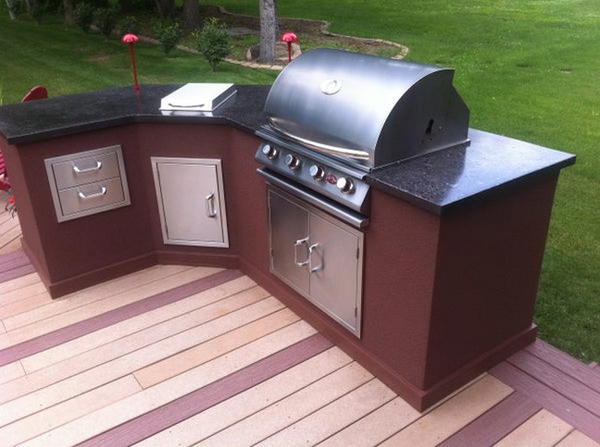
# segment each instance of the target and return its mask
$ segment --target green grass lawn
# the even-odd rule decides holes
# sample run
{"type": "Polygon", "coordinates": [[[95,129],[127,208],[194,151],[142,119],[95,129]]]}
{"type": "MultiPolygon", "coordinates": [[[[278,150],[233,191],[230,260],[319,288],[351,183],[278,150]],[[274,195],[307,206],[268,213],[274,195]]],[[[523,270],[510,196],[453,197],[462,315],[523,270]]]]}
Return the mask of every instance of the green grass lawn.
{"type": "MultiPolygon", "coordinates": [[[[578,154],[578,164],[562,173],[552,221],[539,292],[536,318],[542,338],[586,361],[600,360],[600,171],[600,10],[597,0],[441,0],[339,0],[335,2],[316,0],[286,0],[279,3],[280,15],[330,20],[333,32],[394,40],[410,47],[409,59],[456,67],[456,85],[471,108],[471,126],[578,154]]],[[[48,86],[52,95],[96,89],[130,83],[127,55],[122,44],[94,35],[88,36],[54,22],[39,27],[32,23],[11,23],[0,10],[0,78],[5,102],[16,102],[31,85],[41,83],[48,86]]],[[[139,67],[142,82],[180,82],[217,80],[244,83],[269,83],[275,73],[245,69],[224,63],[214,75],[200,57],[176,52],[176,57],[165,58],[156,47],[139,44],[139,67]]],[[[258,2],[245,0],[220,0],[231,11],[256,14],[258,2]]]]}

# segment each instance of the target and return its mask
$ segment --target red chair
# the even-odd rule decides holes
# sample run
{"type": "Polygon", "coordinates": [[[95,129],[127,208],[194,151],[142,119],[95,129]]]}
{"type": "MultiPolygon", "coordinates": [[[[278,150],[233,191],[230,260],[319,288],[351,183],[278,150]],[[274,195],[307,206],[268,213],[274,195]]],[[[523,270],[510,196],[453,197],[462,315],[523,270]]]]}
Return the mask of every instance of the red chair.
{"type": "MultiPolygon", "coordinates": [[[[46,88],[42,86],[35,86],[23,97],[22,102],[26,102],[34,100],[44,99],[48,98],[48,93],[46,88]]],[[[7,174],[6,165],[2,152],[0,150],[0,190],[9,191],[11,188],[7,174]]]]}

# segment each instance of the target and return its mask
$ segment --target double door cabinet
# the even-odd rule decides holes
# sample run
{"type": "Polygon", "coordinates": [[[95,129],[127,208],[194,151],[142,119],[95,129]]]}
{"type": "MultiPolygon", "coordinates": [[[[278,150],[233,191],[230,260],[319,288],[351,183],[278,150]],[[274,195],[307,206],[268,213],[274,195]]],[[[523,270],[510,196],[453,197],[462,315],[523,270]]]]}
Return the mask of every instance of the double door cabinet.
{"type": "Polygon", "coordinates": [[[363,237],[362,233],[303,201],[296,198],[270,185],[268,192],[271,272],[357,336],[360,337],[361,322],[363,237]]]}
{"type": "Polygon", "coordinates": [[[159,157],[151,157],[157,199],[160,216],[163,238],[165,244],[219,247],[229,247],[221,159],[206,159],[159,157]]]}

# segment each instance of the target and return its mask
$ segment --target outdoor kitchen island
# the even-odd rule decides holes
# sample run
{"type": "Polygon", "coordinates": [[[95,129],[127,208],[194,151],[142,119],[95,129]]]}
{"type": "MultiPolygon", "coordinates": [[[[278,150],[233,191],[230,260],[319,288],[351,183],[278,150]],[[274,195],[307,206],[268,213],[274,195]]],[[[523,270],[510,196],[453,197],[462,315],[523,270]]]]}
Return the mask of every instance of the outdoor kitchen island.
{"type": "Polygon", "coordinates": [[[266,122],[263,108],[269,86],[239,86],[237,95],[209,116],[163,116],[158,109],[161,98],[180,86],[168,85],[144,85],[138,96],[128,86],[0,108],[0,146],[6,158],[16,196],[23,233],[23,247],[54,298],[157,263],[207,265],[240,269],[361,363],[416,408],[424,409],[536,338],[532,321],[536,292],[556,183],[560,169],[574,163],[574,156],[477,130],[469,130],[470,144],[417,157],[366,174],[365,181],[371,187],[368,219],[362,223],[362,284],[359,338],[272,274],[270,265],[267,181],[255,171],[262,166],[254,158],[261,141],[254,133],[266,122]],[[164,243],[164,233],[151,158],[221,160],[223,210],[206,208],[208,212],[226,211],[224,222],[227,244],[212,247],[164,243]],[[115,146],[114,158],[112,179],[120,179],[120,187],[128,191],[116,207],[58,222],[56,201],[63,189],[53,195],[45,160],[115,146]]]}

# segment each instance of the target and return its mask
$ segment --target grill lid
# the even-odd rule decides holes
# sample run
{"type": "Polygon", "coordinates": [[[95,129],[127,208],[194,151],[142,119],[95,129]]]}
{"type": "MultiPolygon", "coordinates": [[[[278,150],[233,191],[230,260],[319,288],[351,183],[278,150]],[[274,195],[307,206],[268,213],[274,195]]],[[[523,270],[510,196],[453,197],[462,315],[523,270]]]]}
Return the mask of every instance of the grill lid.
{"type": "Polygon", "coordinates": [[[467,142],[469,113],[468,109],[452,85],[454,70],[333,49],[310,50],[295,60],[282,71],[272,86],[266,101],[265,110],[272,127],[289,138],[307,146],[368,170],[403,159],[467,142]]]}

